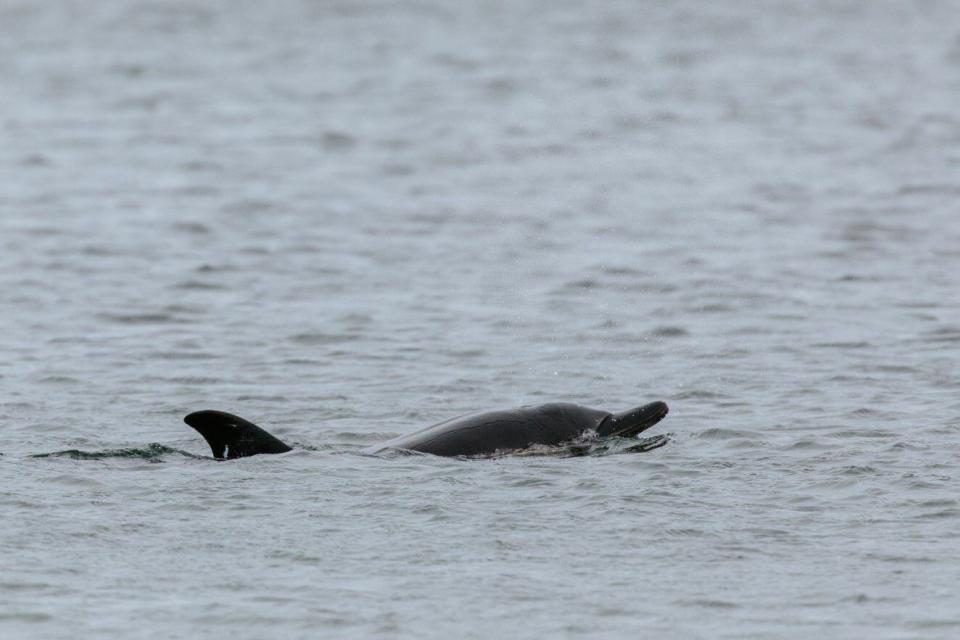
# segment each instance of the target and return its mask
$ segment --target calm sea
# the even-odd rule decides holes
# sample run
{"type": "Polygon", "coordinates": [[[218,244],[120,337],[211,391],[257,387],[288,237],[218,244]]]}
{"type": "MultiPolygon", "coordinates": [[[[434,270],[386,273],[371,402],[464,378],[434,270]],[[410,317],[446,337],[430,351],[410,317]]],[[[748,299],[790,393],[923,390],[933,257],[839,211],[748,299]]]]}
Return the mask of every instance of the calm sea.
{"type": "Polygon", "coordinates": [[[960,1],[742,2],[137,1],[79,2],[2,0],[0,18],[0,632],[4,638],[911,638],[960,638],[960,110],[960,1]],[[668,401],[672,414],[649,433],[670,435],[669,445],[642,455],[614,447],[581,457],[521,456],[471,461],[361,453],[364,447],[464,412],[561,400],[618,411],[657,399],[668,401]],[[203,407],[239,413],[299,446],[293,453],[218,463],[181,417],[203,407]]]}

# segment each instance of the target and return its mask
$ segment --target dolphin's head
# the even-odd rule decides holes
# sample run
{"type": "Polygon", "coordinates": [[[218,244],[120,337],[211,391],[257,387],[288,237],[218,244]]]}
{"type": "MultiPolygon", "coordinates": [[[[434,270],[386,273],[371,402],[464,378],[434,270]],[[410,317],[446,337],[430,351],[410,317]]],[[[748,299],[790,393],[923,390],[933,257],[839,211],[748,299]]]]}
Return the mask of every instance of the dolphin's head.
{"type": "Polygon", "coordinates": [[[632,437],[655,425],[666,416],[669,410],[668,406],[663,401],[658,401],[620,413],[611,414],[601,422],[597,429],[597,433],[602,437],[632,437]]]}

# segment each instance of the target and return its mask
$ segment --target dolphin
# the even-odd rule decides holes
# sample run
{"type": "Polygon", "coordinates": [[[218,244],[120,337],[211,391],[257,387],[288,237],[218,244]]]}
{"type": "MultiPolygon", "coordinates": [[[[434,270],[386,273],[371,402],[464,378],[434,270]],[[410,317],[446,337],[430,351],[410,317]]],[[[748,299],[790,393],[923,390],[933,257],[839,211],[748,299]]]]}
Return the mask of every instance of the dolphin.
{"type": "MultiPolygon", "coordinates": [[[[390,450],[404,450],[449,457],[475,457],[522,450],[534,446],[556,446],[592,436],[601,438],[632,437],[653,426],[665,417],[669,410],[665,402],[657,401],[624,412],[614,413],[567,403],[551,403],[538,406],[463,415],[369,448],[366,452],[375,454],[390,450]]],[[[187,415],[183,420],[200,433],[208,443],[215,459],[232,459],[262,454],[275,454],[290,451],[291,447],[255,424],[233,414],[212,410],[202,410],[187,415]]]]}

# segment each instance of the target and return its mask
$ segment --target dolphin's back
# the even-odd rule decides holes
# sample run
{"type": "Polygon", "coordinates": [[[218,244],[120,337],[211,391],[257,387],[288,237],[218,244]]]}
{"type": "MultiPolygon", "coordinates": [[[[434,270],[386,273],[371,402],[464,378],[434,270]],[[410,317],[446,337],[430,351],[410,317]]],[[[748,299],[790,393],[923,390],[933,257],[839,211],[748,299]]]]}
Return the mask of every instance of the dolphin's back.
{"type": "Polygon", "coordinates": [[[491,454],[497,451],[518,450],[534,445],[554,446],[574,439],[588,430],[596,430],[602,421],[610,416],[608,412],[566,403],[554,403],[534,407],[470,414],[451,419],[410,434],[402,436],[372,448],[371,453],[388,449],[405,449],[442,456],[474,456],[491,454]]]}

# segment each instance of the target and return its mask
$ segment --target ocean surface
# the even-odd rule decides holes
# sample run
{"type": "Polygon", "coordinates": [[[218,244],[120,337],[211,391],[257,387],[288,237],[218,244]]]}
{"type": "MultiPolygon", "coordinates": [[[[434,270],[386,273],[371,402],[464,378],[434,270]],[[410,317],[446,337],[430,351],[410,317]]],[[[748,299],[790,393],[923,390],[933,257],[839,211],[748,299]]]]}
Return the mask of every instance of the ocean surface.
{"type": "Polygon", "coordinates": [[[960,1],[754,2],[137,1],[81,2],[2,0],[0,14],[0,634],[4,639],[117,638],[958,638],[960,624],[960,1]],[[402,454],[364,455],[363,448],[468,411],[567,401],[617,411],[661,398],[672,413],[646,435],[668,435],[666,447],[635,454],[621,441],[573,458],[561,451],[471,461],[402,454]],[[238,413],[298,447],[289,453],[218,463],[182,416],[205,407],[238,413]]]}

